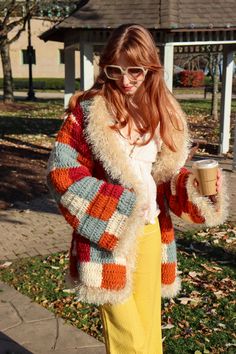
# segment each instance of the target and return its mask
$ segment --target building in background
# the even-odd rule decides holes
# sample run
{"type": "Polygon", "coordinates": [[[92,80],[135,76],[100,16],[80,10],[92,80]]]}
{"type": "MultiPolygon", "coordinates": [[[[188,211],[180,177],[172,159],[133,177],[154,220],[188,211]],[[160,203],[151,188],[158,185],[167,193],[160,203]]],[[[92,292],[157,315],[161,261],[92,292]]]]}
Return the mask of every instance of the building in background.
{"type": "MultiPolygon", "coordinates": [[[[43,42],[38,36],[53,26],[52,22],[50,21],[38,19],[31,19],[31,40],[34,51],[33,63],[33,78],[65,78],[64,57],[64,43],[60,42],[43,42]]],[[[28,40],[28,34],[27,29],[21,35],[19,39],[11,44],[10,51],[13,78],[28,78],[29,73],[27,52],[28,40]]],[[[75,66],[76,78],[80,78],[80,54],[78,50],[75,55],[75,66]]],[[[2,66],[0,57],[0,78],[3,78],[2,66]]]]}

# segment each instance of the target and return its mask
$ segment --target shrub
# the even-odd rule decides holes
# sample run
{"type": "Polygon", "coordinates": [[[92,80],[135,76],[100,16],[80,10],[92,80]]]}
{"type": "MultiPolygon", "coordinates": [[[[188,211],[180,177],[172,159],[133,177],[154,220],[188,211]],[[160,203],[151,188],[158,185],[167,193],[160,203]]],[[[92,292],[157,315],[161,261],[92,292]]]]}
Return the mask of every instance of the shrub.
{"type": "Polygon", "coordinates": [[[203,71],[195,71],[185,70],[179,73],[179,81],[181,86],[188,87],[196,87],[203,86],[204,82],[204,75],[203,71]]]}
{"type": "MultiPolygon", "coordinates": [[[[45,90],[64,90],[64,78],[33,78],[33,85],[34,89],[45,90]]],[[[28,78],[14,78],[13,81],[14,89],[17,90],[28,90],[28,78]]],[[[76,78],[76,90],[78,90],[80,86],[80,80],[76,78]]],[[[3,80],[1,77],[0,82],[0,89],[3,89],[3,80]]]]}

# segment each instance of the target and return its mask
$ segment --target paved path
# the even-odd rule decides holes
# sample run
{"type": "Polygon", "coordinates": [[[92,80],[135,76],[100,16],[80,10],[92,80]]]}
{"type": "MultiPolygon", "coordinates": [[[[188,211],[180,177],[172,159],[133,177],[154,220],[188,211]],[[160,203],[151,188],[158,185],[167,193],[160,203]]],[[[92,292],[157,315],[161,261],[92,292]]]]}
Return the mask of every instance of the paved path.
{"type": "Polygon", "coordinates": [[[11,287],[1,282],[0,283],[0,354],[89,354],[105,354],[105,348],[104,344],[71,325],[65,324],[63,320],[57,317],[51,312],[39,305],[33,302],[27,297],[21,294],[11,287]]]}
{"type": "MultiPolygon", "coordinates": [[[[55,90],[55,92],[51,91],[52,92],[40,91],[35,91],[35,97],[39,99],[63,99],[64,97],[64,93],[63,91],[59,92],[55,90]]],[[[204,99],[204,91],[203,89],[202,93],[182,93],[178,93],[174,95],[178,99],[204,99]]],[[[19,99],[23,99],[27,98],[27,92],[21,91],[15,91],[14,93],[14,97],[19,99]]],[[[207,95],[207,99],[211,99],[211,95],[209,92],[207,95]]],[[[0,89],[0,100],[2,97],[3,92],[0,89]]],[[[236,95],[232,93],[232,98],[235,99],[236,95]]]]}

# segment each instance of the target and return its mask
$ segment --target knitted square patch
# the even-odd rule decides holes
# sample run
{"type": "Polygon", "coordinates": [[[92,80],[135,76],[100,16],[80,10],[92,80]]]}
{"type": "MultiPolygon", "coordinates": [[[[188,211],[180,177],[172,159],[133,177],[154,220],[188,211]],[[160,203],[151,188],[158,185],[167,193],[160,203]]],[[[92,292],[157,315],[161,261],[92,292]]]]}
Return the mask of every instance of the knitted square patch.
{"type": "Polygon", "coordinates": [[[108,289],[111,290],[119,290],[124,288],[126,283],[126,267],[122,265],[116,264],[104,264],[103,266],[102,279],[102,288],[108,289]]]}

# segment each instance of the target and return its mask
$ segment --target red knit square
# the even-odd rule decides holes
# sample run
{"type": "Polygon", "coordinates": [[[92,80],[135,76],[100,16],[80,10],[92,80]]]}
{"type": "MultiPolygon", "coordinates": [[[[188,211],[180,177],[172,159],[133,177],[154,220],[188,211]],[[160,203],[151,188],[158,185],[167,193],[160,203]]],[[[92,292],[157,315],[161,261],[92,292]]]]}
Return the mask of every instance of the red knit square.
{"type": "Polygon", "coordinates": [[[173,225],[171,219],[169,215],[162,212],[161,212],[159,216],[159,220],[162,232],[162,242],[167,244],[172,242],[174,239],[174,232],[173,225]]]}
{"type": "Polygon", "coordinates": [[[182,213],[180,205],[177,197],[175,196],[170,196],[169,203],[171,209],[176,215],[180,217],[181,213],[182,213]]]}
{"type": "Polygon", "coordinates": [[[103,266],[102,279],[102,288],[113,290],[118,290],[123,289],[126,283],[126,267],[122,265],[114,264],[104,264],[103,266]]]}
{"type": "Polygon", "coordinates": [[[122,194],[124,190],[124,188],[118,185],[113,185],[108,183],[104,183],[101,187],[100,189],[100,193],[107,196],[113,196],[115,198],[119,199],[122,194]]]}
{"type": "Polygon", "coordinates": [[[191,218],[194,223],[200,223],[200,224],[205,222],[205,218],[202,216],[201,215],[199,210],[196,205],[195,206],[192,202],[188,202],[187,205],[188,212],[191,218]]]}
{"type": "Polygon", "coordinates": [[[85,238],[81,236],[76,240],[76,251],[77,249],[78,260],[81,262],[89,262],[90,260],[90,246],[89,241],[85,238]]]}
{"type": "Polygon", "coordinates": [[[69,178],[73,181],[78,181],[83,178],[89,175],[90,175],[88,169],[86,167],[82,166],[78,167],[76,167],[70,168],[68,170],[68,174],[69,178]]]}

